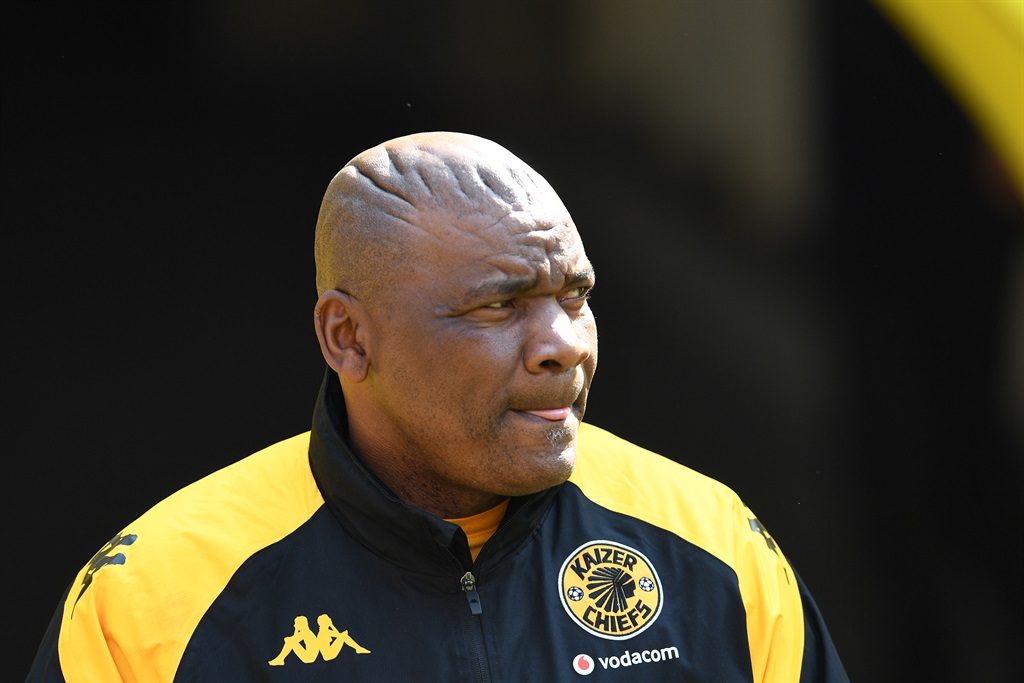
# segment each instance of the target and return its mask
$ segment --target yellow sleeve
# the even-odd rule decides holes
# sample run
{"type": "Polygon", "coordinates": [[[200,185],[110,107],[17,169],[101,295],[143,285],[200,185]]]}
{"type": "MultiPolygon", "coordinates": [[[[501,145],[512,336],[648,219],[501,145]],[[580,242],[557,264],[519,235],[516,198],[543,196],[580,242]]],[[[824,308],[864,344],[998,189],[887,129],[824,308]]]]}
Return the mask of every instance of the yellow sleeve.
{"type": "Polygon", "coordinates": [[[796,578],[780,548],[751,510],[736,499],[736,524],[737,543],[734,562],[747,615],[747,626],[754,680],[765,683],[792,683],[799,680],[804,651],[804,623],[802,603],[796,578]]]}
{"type": "MultiPolygon", "coordinates": [[[[105,546],[76,577],[63,608],[61,633],[58,647],[62,672],[67,683],[94,681],[116,682],[138,680],[131,670],[116,642],[104,629],[103,607],[105,593],[102,581],[95,581],[102,571],[124,563],[123,538],[119,535],[105,546]]],[[[127,536],[128,544],[136,540],[131,536],[127,536]]]]}
{"type": "Polygon", "coordinates": [[[104,546],[77,577],[65,602],[58,648],[61,669],[67,683],[142,681],[149,683],[172,680],[197,625],[241,565],[256,552],[276,542],[309,519],[324,502],[308,468],[308,432],[269,447],[185,487],[153,507],[104,546]]]}

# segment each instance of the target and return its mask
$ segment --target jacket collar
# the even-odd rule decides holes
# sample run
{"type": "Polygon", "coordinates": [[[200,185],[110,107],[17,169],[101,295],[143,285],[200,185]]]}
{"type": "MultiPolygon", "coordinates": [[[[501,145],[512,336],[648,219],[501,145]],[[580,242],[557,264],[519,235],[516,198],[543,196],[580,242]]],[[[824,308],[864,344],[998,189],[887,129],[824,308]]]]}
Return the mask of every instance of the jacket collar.
{"type": "Polygon", "coordinates": [[[337,374],[327,367],[314,410],[309,450],[310,463],[313,475],[327,504],[347,532],[362,544],[391,561],[421,573],[451,576],[473,569],[479,579],[489,566],[499,562],[526,542],[551,505],[561,487],[556,487],[528,496],[513,498],[498,529],[482,550],[475,567],[472,563],[466,538],[460,527],[401,501],[370,471],[352,451],[347,442],[347,416],[337,374]]]}

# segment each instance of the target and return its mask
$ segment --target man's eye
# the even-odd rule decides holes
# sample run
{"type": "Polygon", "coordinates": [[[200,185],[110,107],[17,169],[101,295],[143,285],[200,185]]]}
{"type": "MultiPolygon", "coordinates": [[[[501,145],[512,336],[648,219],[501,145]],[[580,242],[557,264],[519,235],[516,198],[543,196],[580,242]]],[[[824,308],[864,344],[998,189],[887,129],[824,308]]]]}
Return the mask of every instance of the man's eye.
{"type": "Polygon", "coordinates": [[[485,305],[484,308],[493,309],[502,309],[511,307],[513,303],[514,299],[508,299],[506,300],[498,301],[485,305]]]}
{"type": "Polygon", "coordinates": [[[589,298],[592,288],[588,286],[579,286],[571,289],[566,292],[561,301],[574,301],[589,298]]]}

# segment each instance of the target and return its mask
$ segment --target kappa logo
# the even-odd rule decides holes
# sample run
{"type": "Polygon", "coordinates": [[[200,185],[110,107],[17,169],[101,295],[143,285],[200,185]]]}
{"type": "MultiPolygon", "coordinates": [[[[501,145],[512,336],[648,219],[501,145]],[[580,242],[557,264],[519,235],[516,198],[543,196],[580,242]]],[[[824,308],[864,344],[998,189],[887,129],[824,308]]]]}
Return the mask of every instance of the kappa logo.
{"type": "Polygon", "coordinates": [[[778,554],[778,549],[773,539],[769,534],[765,526],[756,518],[748,518],[751,530],[762,535],[769,549],[778,554]]]}
{"type": "Polygon", "coordinates": [[[602,638],[620,640],[632,638],[647,629],[659,617],[663,604],[662,584],[655,569],[647,557],[634,548],[608,540],[595,540],[582,545],[567,557],[560,570],[558,579],[560,599],[566,612],[583,629],[602,638]]]}
{"type": "Polygon", "coordinates": [[[357,643],[349,634],[347,629],[339,632],[327,614],[321,614],[317,620],[319,628],[318,633],[313,633],[306,616],[297,616],[294,620],[294,633],[284,638],[284,644],[278,655],[268,662],[271,666],[282,666],[289,654],[294,653],[303,663],[310,664],[320,656],[327,661],[335,659],[344,646],[348,645],[358,654],[367,654],[371,652],[357,643]]]}
{"type": "MultiPolygon", "coordinates": [[[[763,536],[768,548],[780,559],[782,557],[776,544],[764,525],[755,517],[747,518],[752,531],[763,536]]],[[[784,563],[781,567],[788,583],[790,583],[789,572],[784,563]]]]}
{"type": "MultiPolygon", "coordinates": [[[[120,552],[114,553],[113,551],[122,546],[130,546],[138,539],[136,534],[117,534],[100,549],[93,557],[88,564],[88,568],[83,578],[81,588],[75,601],[75,606],[92,582],[95,574],[101,569],[109,565],[125,565],[127,556],[120,552]]],[[[72,610],[72,620],[75,614],[72,610]]]]}

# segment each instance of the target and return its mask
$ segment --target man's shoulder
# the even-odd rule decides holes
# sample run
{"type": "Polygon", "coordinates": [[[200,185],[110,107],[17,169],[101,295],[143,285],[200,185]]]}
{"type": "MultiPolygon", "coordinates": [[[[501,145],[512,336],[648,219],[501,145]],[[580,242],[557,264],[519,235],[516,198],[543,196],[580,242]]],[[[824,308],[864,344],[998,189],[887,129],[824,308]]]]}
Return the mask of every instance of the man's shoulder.
{"type": "Polygon", "coordinates": [[[204,528],[214,531],[240,521],[250,528],[266,523],[272,526],[289,523],[293,517],[305,518],[322,503],[308,464],[309,433],[305,432],[280,441],[211,473],[177,491],[155,505],[129,526],[157,532],[180,525],[188,518],[204,518],[204,528]]]}
{"type": "Polygon", "coordinates": [[[308,465],[308,432],[288,438],[220,469],[183,488],[155,504],[108,541],[80,571],[72,585],[62,629],[76,629],[85,643],[101,634],[134,654],[152,647],[151,631],[154,623],[160,623],[162,644],[147,655],[154,665],[172,667],[179,654],[209,606],[217,599],[240,566],[260,551],[287,537],[324,505],[308,465]]]}
{"type": "Polygon", "coordinates": [[[676,460],[648,449],[595,425],[584,423],[580,427],[577,468],[573,477],[599,475],[605,477],[621,478],[626,477],[634,481],[666,484],[676,490],[682,487],[691,492],[698,490],[713,493],[732,503],[736,496],[735,492],[725,484],[693,469],[676,460]]]}
{"type": "MultiPolygon", "coordinates": [[[[284,537],[311,517],[323,502],[310,470],[307,457],[309,432],[283,440],[224,467],[184,487],[157,503],[121,530],[116,538],[131,539],[130,546],[123,544],[120,550],[125,557],[125,570],[117,573],[137,580],[141,577],[159,577],[169,572],[185,572],[193,575],[209,571],[219,573],[232,571],[253,553],[284,537]]],[[[221,582],[226,577],[218,575],[214,582],[221,582]]]]}
{"type": "Polygon", "coordinates": [[[579,434],[576,468],[569,481],[577,486],[586,498],[601,507],[665,529],[731,563],[731,550],[734,538],[750,536],[749,518],[751,514],[735,491],[725,484],[669,458],[642,447],[599,427],[583,424],[579,434]]]}

